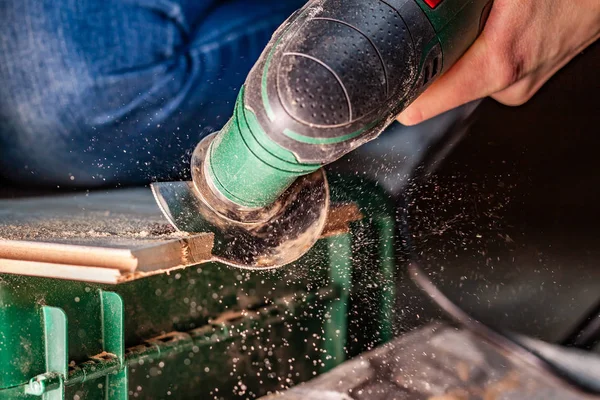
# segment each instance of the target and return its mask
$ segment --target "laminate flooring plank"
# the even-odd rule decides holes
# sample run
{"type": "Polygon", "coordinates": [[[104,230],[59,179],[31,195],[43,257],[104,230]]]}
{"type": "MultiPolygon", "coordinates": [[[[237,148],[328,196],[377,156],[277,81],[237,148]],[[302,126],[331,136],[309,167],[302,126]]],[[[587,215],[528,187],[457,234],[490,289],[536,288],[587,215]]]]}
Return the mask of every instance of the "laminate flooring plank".
{"type": "MultiPolygon", "coordinates": [[[[113,283],[210,261],[214,237],[212,233],[190,234],[175,231],[163,216],[148,188],[88,192],[66,195],[0,200],[0,273],[11,273],[113,283]]],[[[331,208],[323,236],[339,234],[349,231],[351,222],[361,219],[362,215],[356,204],[335,204],[331,208]]]]}
{"type": "Polygon", "coordinates": [[[115,272],[102,271],[98,268],[117,270],[117,281],[195,264],[210,260],[211,256],[213,235],[209,233],[193,235],[175,231],[164,218],[153,198],[151,191],[146,188],[138,188],[76,194],[0,201],[0,272],[16,273],[93,281],[115,281],[115,272]]]}

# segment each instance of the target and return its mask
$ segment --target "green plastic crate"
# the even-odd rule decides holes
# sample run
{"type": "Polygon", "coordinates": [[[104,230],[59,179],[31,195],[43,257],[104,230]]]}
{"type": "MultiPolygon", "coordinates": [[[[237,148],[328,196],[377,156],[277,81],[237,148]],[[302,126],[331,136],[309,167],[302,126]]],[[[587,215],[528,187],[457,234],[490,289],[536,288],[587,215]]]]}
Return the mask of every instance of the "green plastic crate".
{"type": "Polygon", "coordinates": [[[330,177],[333,201],[358,204],[365,218],[352,224],[350,232],[322,238],[307,255],[292,265],[270,272],[249,272],[210,262],[177,271],[114,285],[103,285],[0,273],[0,399],[111,399],[142,398],[146,399],[183,398],[204,399],[253,398],[303,382],[339,364],[347,358],[390,338],[392,305],[394,297],[393,211],[382,192],[374,186],[330,177]]]}

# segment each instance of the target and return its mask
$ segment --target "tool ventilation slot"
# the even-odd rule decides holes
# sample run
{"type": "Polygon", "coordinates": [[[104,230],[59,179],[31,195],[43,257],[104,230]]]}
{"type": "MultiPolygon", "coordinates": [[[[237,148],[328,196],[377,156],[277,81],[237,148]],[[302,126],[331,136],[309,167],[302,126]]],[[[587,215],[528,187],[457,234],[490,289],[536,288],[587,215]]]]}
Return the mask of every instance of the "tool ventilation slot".
{"type": "Polygon", "coordinates": [[[436,57],[424,67],[423,76],[423,86],[427,85],[432,79],[438,75],[440,67],[440,62],[439,57],[440,56],[436,57]]]}

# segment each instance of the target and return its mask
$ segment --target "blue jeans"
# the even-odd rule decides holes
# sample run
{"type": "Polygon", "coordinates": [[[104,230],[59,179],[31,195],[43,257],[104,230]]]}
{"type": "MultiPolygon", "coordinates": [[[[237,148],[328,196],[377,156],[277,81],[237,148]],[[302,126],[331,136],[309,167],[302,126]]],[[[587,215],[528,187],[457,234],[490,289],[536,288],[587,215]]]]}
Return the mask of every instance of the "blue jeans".
{"type": "Polygon", "coordinates": [[[0,176],[22,184],[63,185],[87,187],[138,184],[156,180],[178,179],[187,173],[191,150],[203,136],[221,128],[230,116],[237,93],[246,76],[276,27],[296,9],[305,4],[304,0],[4,0],[0,4],[0,176]]]}

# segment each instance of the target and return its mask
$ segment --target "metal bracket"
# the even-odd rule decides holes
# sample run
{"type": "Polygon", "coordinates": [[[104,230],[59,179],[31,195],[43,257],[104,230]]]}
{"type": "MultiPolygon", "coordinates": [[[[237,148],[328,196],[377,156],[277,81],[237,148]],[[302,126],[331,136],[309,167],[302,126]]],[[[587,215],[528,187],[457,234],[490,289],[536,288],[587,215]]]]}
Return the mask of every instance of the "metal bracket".
{"type": "Polygon", "coordinates": [[[65,312],[59,308],[47,306],[43,306],[42,310],[44,329],[46,373],[34,377],[29,381],[24,390],[26,394],[41,396],[43,400],[60,400],[64,399],[64,381],[68,374],[68,352],[67,329],[67,318],[65,312]]]}

